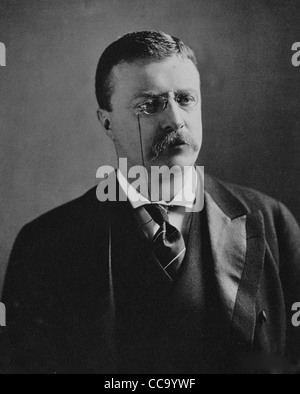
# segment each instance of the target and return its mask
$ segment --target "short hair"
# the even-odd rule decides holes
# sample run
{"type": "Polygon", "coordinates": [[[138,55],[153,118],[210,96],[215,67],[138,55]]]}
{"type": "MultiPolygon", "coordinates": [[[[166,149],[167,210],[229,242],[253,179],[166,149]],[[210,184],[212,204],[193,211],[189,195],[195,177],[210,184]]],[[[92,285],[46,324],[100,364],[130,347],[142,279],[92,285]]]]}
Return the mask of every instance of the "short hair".
{"type": "Polygon", "coordinates": [[[184,59],[188,59],[192,61],[197,68],[198,64],[195,54],[191,48],[186,45],[179,39],[166,34],[162,32],[152,31],[141,31],[127,34],[110,45],[103,53],[99,61],[96,74],[96,96],[100,108],[111,112],[111,97],[113,93],[113,82],[111,76],[113,68],[119,64],[124,63],[133,63],[137,61],[160,61],[166,58],[176,55],[180,56],[184,59]]]}

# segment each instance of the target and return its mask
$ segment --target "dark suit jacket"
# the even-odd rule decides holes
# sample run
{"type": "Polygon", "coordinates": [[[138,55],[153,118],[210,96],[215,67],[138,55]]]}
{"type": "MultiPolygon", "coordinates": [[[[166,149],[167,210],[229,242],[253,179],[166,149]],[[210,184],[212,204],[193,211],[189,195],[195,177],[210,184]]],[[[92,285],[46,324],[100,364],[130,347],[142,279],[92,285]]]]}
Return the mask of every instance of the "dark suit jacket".
{"type": "MultiPolygon", "coordinates": [[[[114,202],[99,203],[95,188],[82,197],[46,214],[23,228],[16,240],[9,263],[2,300],[7,307],[7,328],[1,331],[5,372],[38,373],[118,373],[118,333],[127,327],[117,327],[116,295],[114,288],[114,281],[121,283],[120,298],[124,292],[129,297],[128,304],[133,304],[137,315],[146,298],[145,294],[162,294],[167,283],[158,266],[154,267],[146,263],[128,267],[128,263],[134,253],[140,253],[141,259],[151,254],[150,249],[139,250],[135,231],[136,225],[130,204],[114,202]]],[[[292,367],[278,357],[285,355],[292,360],[298,360],[300,355],[300,329],[292,326],[292,305],[300,300],[300,230],[294,218],[283,205],[272,199],[249,189],[223,183],[205,176],[205,212],[207,220],[213,278],[220,301],[220,309],[213,311],[214,324],[222,328],[212,340],[211,352],[214,366],[210,372],[252,372],[260,361],[260,370],[280,371],[292,367]],[[246,354],[267,354],[263,360],[244,358],[246,354]]]]}

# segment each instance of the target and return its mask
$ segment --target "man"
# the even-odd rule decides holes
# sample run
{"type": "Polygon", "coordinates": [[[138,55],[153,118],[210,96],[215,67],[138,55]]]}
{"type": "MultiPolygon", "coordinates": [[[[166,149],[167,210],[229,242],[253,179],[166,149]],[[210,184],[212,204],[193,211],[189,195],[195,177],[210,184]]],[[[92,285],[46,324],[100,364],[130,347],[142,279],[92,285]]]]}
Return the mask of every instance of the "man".
{"type": "Polygon", "coordinates": [[[45,215],[23,228],[16,241],[10,259],[3,297],[7,310],[7,332],[10,342],[10,352],[6,363],[8,371],[27,373],[215,373],[292,371],[300,353],[299,330],[291,324],[293,303],[300,301],[300,230],[293,217],[283,205],[257,192],[220,182],[205,175],[205,205],[202,211],[193,208],[193,203],[199,200],[201,179],[195,165],[202,144],[202,126],[200,77],[194,52],[179,40],[163,33],[153,32],[140,32],[126,35],[110,46],[101,57],[96,76],[96,92],[99,105],[98,117],[107,134],[114,142],[119,158],[127,158],[128,167],[142,166],[148,174],[153,165],[175,170],[173,179],[159,181],[157,198],[152,198],[151,181],[147,184],[150,194],[137,190],[122,171],[118,171],[119,190],[128,197],[127,201],[113,201],[99,202],[95,188],[82,197],[45,215]],[[175,199],[190,183],[194,185],[188,198],[175,199]],[[188,169],[184,182],[177,182],[184,169],[188,169]],[[161,190],[165,185],[171,194],[168,199],[161,190]]]}

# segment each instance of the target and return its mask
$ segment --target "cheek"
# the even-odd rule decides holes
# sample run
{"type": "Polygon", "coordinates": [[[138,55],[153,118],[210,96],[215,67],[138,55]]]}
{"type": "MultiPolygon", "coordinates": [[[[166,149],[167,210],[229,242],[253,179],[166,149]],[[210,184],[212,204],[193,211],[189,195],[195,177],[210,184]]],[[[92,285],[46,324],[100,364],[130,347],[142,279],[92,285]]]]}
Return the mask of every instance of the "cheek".
{"type": "Polygon", "coordinates": [[[150,118],[152,117],[146,118],[141,117],[140,120],[140,125],[142,137],[145,145],[152,145],[154,140],[160,137],[161,137],[160,132],[159,122],[154,118],[156,117],[150,118]]]}
{"type": "Polygon", "coordinates": [[[198,134],[202,134],[202,116],[201,112],[191,115],[187,120],[186,125],[190,132],[196,135],[198,134]]]}
{"type": "MultiPolygon", "coordinates": [[[[134,157],[140,155],[140,146],[141,144],[138,118],[130,116],[120,116],[114,119],[113,126],[119,148],[129,156],[134,157]]],[[[150,151],[154,141],[156,138],[161,137],[156,133],[159,128],[154,119],[147,118],[141,117],[140,120],[141,132],[143,149],[146,153],[150,151]]]]}
{"type": "Polygon", "coordinates": [[[121,145],[124,146],[129,146],[135,144],[138,139],[138,124],[137,120],[130,118],[122,117],[118,117],[118,119],[114,119],[112,123],[114,133],[115,133],[116,138],[121,145]]]}

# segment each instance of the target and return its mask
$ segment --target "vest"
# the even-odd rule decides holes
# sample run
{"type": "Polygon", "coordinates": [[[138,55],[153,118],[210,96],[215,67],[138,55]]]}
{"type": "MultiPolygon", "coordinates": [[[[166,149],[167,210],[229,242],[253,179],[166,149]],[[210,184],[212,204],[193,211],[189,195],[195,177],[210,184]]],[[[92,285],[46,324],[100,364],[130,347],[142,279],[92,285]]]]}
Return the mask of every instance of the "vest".
{"type": "Polygon", "coordinates": [[[153,255],[150,244],[142,232],[138,230],[136,220],[131,212],[124,211],[124,215],[121,226],[120,216],[115,222],[112,229],[112,252],[114,287],[115,312],[117,325],[116,330],[117,356],[118,374],[159,374],[208,373],[212,364],[215,371],[211,348],[214,344],[217,336],[214,328],[219,326],[214,320],[216,316],[215,310],[219,309],[214,287],[210,248],[206,212],[192,213],[191,226],[186,255],[177,279],[173,283],[153,255]]]}

